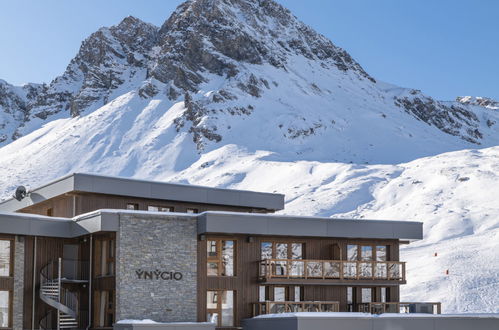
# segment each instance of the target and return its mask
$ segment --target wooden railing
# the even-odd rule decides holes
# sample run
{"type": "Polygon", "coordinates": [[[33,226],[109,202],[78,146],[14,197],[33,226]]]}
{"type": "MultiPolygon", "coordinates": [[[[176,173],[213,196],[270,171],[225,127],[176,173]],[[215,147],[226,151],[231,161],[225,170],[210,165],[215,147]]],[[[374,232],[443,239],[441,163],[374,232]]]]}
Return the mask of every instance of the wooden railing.
{"type": "Polygon", "coordinates": [[[280,302],[274,301],[267,301],[263,302],[253,303],[253,316],[265,314],[287,313],[296,312],[339,312],[339,302],[323,301],[314,301],[294,302],[284,301],[280,302]]]}
{"type": "Polygon", "coordinates": [[[406,274],[405,262],[391,261],[361,261],[339,260],[315,260],[293,259],[267,259],[261,261],[260,270],[260,277],[267,280],[274,278],[283,279],[328,279],[351,280],[357,280],[361,279],[368,280],[378,280],[405,281],[405,272],[406,274]]]}
{"type": "Polygon", "coordinates": [[[364,312],[373,314],[392,313],[414,313],[437,314],[441,314],[441,302],[371,302],[371,303],[358,304],[359,312],[364,312]]]}

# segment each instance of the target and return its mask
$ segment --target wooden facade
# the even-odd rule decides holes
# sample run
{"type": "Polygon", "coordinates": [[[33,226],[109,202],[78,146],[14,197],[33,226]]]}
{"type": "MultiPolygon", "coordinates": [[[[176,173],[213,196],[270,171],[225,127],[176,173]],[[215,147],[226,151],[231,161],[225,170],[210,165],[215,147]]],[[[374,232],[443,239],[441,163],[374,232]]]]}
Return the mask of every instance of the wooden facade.
{"type": "Polygon", "coordinates": [[[306,279],[288,281],[284,280],[278,283],[266,283],[259,278],[259,270],[261,258],[261,243],[266,242],[301,243],[303,247],[303,259],[330,260],[347,259],[347,245],[351,244],[376,246],[380,245],[387,246],[389,252],[388,259],[392,261],[399,261],[399,240],[376,240],[333,238],[280,237],[237,235],[230,236],[224,235],[206,235],[203,240],[198,240],[198,321],[203,322],[207,321],[207,292],[229,290],[234,292],[234,310],[235,326],[240,326],[240,320],[253,316],[253,304],[261,301],[260,292],[260,287],[265,287],[267,294],[266,300],[274,301],[273,291],[274,287],[284,287],[286,291],[286,300],[293,301],[297,300],[308,301],[339,302],[339,312],[350,311],[347,302],[347,287],[354,287],[353,303],[357,306],[362,302],[361,288],[372,288],[373,302],[380,298],[380,287],[388,287],[386,301],[399,302],[399,287],[400,283],[374,280],[363,280],[361,285],[355,283],[359,281],[330,281],[306,279]],[[234,276],[207,276],[207,270],[208,256],[207,245],[210,240],[231,240],[235,242],[234,269],[234,276]],[[295,297],[295,286],[300,287],[301,297],[295,297]]]}
{"type": "Polygon", "coordinates": [[[172,208],[174,212],[187,213],[193,211],[199,213],[207,211],[225,211],[238,212],[261,213],[270,213],[269,209],[265,209],[246,207],[240,207],[225,205],[195,203],[175,201],[147,199],[132,197],[80,192],[72,192],[46,200],[42,202],[29,206],[18,211],[19,212],[60,217],[66,217],[70,218],[82,214],[101,209],[127,209],[127,204],[133,204],[137,205],[137,210],[142,210],[147,211],[149,206],[172,208]]]}

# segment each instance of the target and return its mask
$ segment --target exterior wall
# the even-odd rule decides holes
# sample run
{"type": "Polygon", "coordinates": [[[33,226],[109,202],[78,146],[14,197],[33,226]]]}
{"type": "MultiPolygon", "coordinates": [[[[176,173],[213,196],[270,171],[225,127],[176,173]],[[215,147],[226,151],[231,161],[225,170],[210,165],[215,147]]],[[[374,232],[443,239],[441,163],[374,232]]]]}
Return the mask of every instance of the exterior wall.
{"type": "Polygon", "coordinates": [[[24,277],[24,262],[25,250],[24,237],[16,237],[16,240],[14,242],[14,279],[13,298],[13,302],[12,306],[13,310],[13,319],[12,321],[13,329],[23,329],[23,319],[24,277]]]}
{"type": "Polygon", "coordinates": [[[45,215],[49,215],[49,209],[52,209],[52,216],[59,217],[71,217],[101,209],[125,209],[128,203],[138,204],[140,210],[147,210],[148,205],[167,207],[173,207],[175,212],[187,212],[187,208],[197,209],[199,213],[206,211],[227,211],[238,212],[261,213],[274,213],[271,210],[247,207],[241,207],[226,205],[207,204],[175,201],[148,199],[123,196],[89,193],[73,192],[70,194],[58,196],[36,204],[21,209],[17,212],[45,215]]]}
{"type": "Polygon", "coordinates": [[[197,321],[197,222],[194,217],[170,216],[165,216],[122,214],[120,218],[120,230],[117,235],[116,300],[116,320],[149,318],[159,322],[176,322],[197,321]],[[165,272],[180,272],[182,276],[181,280],[170,279],[165,272]],[[149,272],[150,276],[146,276],[144,272],[149,272]]]}
{"type": "MultiPolygon", "coordinates": [[[[264,283],[259,280],[259,262],[261,258],[261,243],[270,241],[279,242],[300,242],[304,244],[303,259],[330,260],[347,259],[347,253],[346,248],[348,244],[362,244],[385,245],[390,247],[389,260],[394,261],[399,261],[399,242],[395,240],[379,240],[332,238],[285,237],[273,236],[252,236],[251,241],[248,235],[224,235],[206,234],[206,240],[198,242],[198,322],[206,321],[206,291],[211,290],[234,290],[236,295],[235,308],[236,326],[240,326],[240,320],[253,316],[253,304],[259,301],[259,286],[301,286],[303,290],[303,301],[338,301],[340,304],[339,308],[341,312],[347,312],[347,287],[385,287],[388,286],[377,281],[364,280],[360,281],[339,281],[325,285],[327,281],[320,279],[313,283],[312,279],[291,281],[282,280],[277,283],[268,282],[264,283]],[[207,241],[211,239],[230,239],[236,241],[236,253],[235,268],[236,276],[231,277],[221,276],[207,276],[207,241]],[[334,243],[338,245],[342,251],[335,255],[333,248],[334,243]]],[[[399,301],[399,283],[391,283],[389,301],[399,301]]],[[[294,300],[294,292],[289,290],[289,300],[294,300]]],[[[357,290],[359,303],[361,290],[357,290]]]]}

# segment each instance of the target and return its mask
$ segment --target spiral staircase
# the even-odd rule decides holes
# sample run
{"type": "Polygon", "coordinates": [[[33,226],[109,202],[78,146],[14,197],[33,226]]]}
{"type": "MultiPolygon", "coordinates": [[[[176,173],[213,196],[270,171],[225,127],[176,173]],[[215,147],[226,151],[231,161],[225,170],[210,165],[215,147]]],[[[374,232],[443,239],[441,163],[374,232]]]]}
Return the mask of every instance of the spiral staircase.
{"type": "Polygon", "coordinates": [[[74,292],[69,290],[62,285],[65,283],[86,283],[89,281],[85,279],[85,271],[81,271],[81,262],[65,260],[60,258],[56,261],[51,261],[40,270],[40,286],[39,295],[41,300],[54,309],[45,315],[40,322],[39,327],[44,330],[53,329],[82,329],[86,327],[81,324],[82,319],[79,307],[78,295],[74,292]],[[72,267],[80,269],[75,272],[70,272],[74,276],[64,276],[62,269],[63,265],[68,265],[68,261],[71,268],[72,267]],[[55,325],[53,321],[56,318],[55,325]]]}

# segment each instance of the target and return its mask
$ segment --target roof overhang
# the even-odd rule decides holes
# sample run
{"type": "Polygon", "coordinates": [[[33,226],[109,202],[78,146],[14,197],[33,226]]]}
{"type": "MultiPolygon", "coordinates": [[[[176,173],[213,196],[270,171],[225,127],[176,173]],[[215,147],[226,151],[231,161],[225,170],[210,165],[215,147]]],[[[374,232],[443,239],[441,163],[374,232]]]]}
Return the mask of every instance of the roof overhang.
{"type": "Polygon", "coordinates": [[[199,215],[198,226],[198,234],[208,233],[283,236],[324,237],[358,238],[419,240],[423,238],[423,223],[419,222],[405,221],[379,220],[340,219],[317,217],[307,217],[267,214],[234,213],[230,212],[213,212],[209,211],[199,215]]]}
{"type": "Polygon", "coordinates": [[[188,202],[206,204],[226,205],[240,207],[261,208],[275,211],[284,209],[284,195],[280,194],[216,188],[192,185],[161,182],[80,173],[74,173],[34,189],[30,189],[27,197],[20,201],[13,198],[8,199],[0,203],[0,211],[14,212],[34,204],[42,202],[51,198],[72,192],[81,192],[116,195],[152,199],[188,202]]]}

